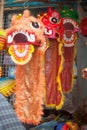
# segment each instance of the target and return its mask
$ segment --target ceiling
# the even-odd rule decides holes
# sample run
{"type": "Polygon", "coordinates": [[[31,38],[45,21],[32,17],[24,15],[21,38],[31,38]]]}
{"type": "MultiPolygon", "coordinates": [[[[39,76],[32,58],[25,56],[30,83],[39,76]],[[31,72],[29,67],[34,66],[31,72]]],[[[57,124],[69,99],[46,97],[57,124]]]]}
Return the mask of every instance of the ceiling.
{"type": "Polygon", "coordinates": [[[5,11],[18,9],[22,9],[25,8],[23,9],[28,8],[44,8],[50,6],[61,8],[62,8],[63,5],[67,5],[71,6],[76,9],[78,2],[80,2],[80,4],[85,12],[87,11],[87,0],[5,0],[4,7],[5,7],[5,11]]]}

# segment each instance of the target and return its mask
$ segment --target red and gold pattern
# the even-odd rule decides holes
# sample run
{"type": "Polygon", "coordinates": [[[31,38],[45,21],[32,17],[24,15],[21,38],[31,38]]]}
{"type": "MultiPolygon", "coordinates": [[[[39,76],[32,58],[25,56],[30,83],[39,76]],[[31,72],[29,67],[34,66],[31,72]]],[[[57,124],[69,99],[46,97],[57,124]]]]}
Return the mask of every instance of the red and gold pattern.
{"type": "Polygon", "coordinates": [[[62,105],[63,107],[64,100],[64,96],[62,91],[61,80],[60,78],[62,70],[63,59],[61,51],[62,51],[62,47],[61,40],[63,36],[63,22],[61,18],[60,14],[57,10],[53,10],[53,9],[49,7],[47,13],[43,13],[40,17],[40,14],[39,17],[43,23],[45,27],[45,36],[46,36],[48,40],[47,41],[49,44],[49,46],[45,54],[45,76],[46,80],[45,89],[44,88],[45,94],[44,98],[45,100],[45,104],[47,108],[52,108],[61,109],[62,105]]]}
{"type": "Polygon", "coordinates": [[[48,38],[53,38],[51,39],[55,38],[59,38],[57,37],[61,38],[63,34],[63,22],[61,18],[60,13],[56,10],[52,10],[50,6],[48,9],[48,12],[46,13],[41,14],[43,15],[38,15],[38,16],[41,20],[45,26],[45,36],[48,38]]]}
{"type": "Polygon", "coordinates": [[[26,45],[22,44],[24,45],[11,45],[9,48],[9,54],[10,54],[12,59],[16,64],[20,64],[21,65],[26,64],[30,61],[32,57],[32,53],[34,52],[34,46],[30,44],[31,45],[26,45]]]}
{"type": "Polygon", "coordinates": [[[78,26],[77,22],[70,18],[63,18],[64,31],[63,36],[62,43],[63,41],[64,46],[65,46],[69,47],[74,46],[75,43],[78,37],[77,33],[75,32],[78,32],[78,26]]]}
{"type": "Polygon", "coordinates": [[[51,39],[49,48],[47,50],[45,56],[45,72],[46,82],[44,92],[45,90],[45,104],[47,108],[52,108],[61,109],[62,105],[63,107],[64,100],[64,96],[62,90],[61,82],[60,77],[62,70],[62,59],[61,55],[59,51],[59,45],[57,40],[55,39],[51,39]]]}
{"type": "Polygon", "coordinates": [[[73,69],[75,54],[75,44],[78,37],[78,34],[77,33],[79,29],[78,28],[78,23],[74,20],[70,18],[66,18],[68,17],[64,18],[63,17],[64,31],[63,37],[62,41],[63,45],[62,51],[63,50],[64,63],[63,64],[63,69],[61,77],[62,84],[62,88],[63,92],[67,93],[71,91],[73,87],[73,76],[74,78],[73,73],[74,72],[73,69]]]}

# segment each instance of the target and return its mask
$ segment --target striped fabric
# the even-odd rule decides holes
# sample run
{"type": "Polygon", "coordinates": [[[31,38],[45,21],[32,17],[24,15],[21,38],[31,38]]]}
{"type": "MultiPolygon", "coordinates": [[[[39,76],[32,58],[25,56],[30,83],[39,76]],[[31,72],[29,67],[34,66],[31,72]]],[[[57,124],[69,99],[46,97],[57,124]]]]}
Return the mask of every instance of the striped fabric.
{"type": "Polygon", "coordinates": [[[25,130],[25,128],[24,127],[18,119],[15,112],[11,106],[9,102],[8,104],[8,102],[3,95],[0,94],[0,130],[25,130]]]}

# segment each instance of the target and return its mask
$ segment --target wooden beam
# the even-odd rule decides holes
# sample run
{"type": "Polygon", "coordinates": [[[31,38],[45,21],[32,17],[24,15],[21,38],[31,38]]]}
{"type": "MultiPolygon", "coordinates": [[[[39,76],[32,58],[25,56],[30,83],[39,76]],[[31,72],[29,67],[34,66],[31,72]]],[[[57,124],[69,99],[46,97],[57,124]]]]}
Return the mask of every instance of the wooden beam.
{"type": "Polygon", "coordinates": [[[16,0],[12,3],[20,3],[27,2],[25,0],[16,0]]]}
{"type": "Polygon", "coordinates": [[[3,28],[3,20],[4,8],[4,0],[1,0],[0,5],[0,28],[3,28]]]}
{"type": "Polygon", "coordinates": [[[14,3],[19,3],[26,2],[24,3],[31,2],[41,2],[50,3],[49,0],[15,0],[14,3]]]}

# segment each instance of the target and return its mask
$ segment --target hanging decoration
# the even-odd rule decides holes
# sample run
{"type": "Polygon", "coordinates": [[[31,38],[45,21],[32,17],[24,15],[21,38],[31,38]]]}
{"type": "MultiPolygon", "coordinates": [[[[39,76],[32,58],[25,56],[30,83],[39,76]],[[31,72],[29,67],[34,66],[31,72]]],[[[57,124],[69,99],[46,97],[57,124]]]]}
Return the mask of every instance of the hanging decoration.
{"type": "Polygon", "coordinates": [[[1,28],[0,31],[0,51],[4,49],[6,49],[6,44],[7,36],[5,30],[1,28]]]}
{"type": "Polygon", "coordinates": [[[52,9],[50,6],[48,9],[48,12],[40,14],[38,14],[38,16],[41,20],[45,26],[45,31],[44,29],[45,32],[45,36],[48,38],[52,38],[50,39],[56,38],[60,37],[58,38],[62,37],[63,33],[63,25],[62,27],[63,24],[60,14],[57,10],[52,10],[52,9]]]}
{"type": "Polygon", "coordinates": [[[64,58],[63,69],[61,77],[62,85],[62,89],[64,93],[70,93],[68,92],[72,91],[73,85],[73,76],[74,78],[73,71],[74,73],[73,69],[75,56],[75,44],[77,40],[78,36],[79,27],[78,23],[77,19],[78,21],[78,16],[77,12],[72,9],[67,8],[69,7],[64,6],[62,10],[59,11],[61,15],[63,21],[64,29],[63,38],[62,40],[63,46],[62,50],[63,48],[63,56],[64,58]]]}
{"type": "MultiPolygon", "coordinates": [[[[7,29],[7,34],[8,38],[7,43],[8,47],[8,51],[11,56],[12,59],[16,64],[23,65],[27,63],[31,60],[32,56],[32,54],[34,51],[34,46],[42,46],[43,42],[44,44],[44,39],[43,32],[41,32],[41,28],[39,24],[41,24],[40,21],[38,23],[35,18],[31,16],[28,19],[29,14],[28,11],[24,11],[26,12],[23,14],[23,18],[19,15],[17,16],[13,15],[12,20],[12,27],[9,29],[7,29]],[[25,28],[24,30],[24,25],[26,25],[25,28]],[[38,36],[35,35],[36,32],[38,36]],[[31,21],[32,18],[32,23],[31,21]],[[39,42],[37,41],[39,40],[39,42]],[[39,39],[38,38],[39,36],[39,39]]],[[[43,28],[42,29],[43,31],[43,28]]]]}
{"type": "MultiPolygon", "coordinates": [[[[7,97],[11,95],[14,91],[15,87],[15,82],[12,78],[11,80],[10,77],[3,78],[3,69],[1,65],[0,67],[0,92],[3,96],[7,97]]],[[[0,51],[5,50],[7,49],[6,45],[7,41],[7,36],[6,31],[2,28],[0,28],[0,51]]]]}
{"type": "Polygon", "coordinates": [[[45,102],[45,106],[48,108],[52,108],[61,109],[62,105],[63,107],[64,100],[64,96],[62,90],[61,80],[60,77],[61,79],[62,65],[63,61],[62,50],[62,46],[61,41],[63,34],[63,22],[61,18],[60,13],[58,11],[54,10],[50,7],[49,6],[48,11],[49,12],[43,13],[40,15],[37,16],[41,19],[41,20],[45,26],[45,35],[47,39],[48,45],[49,45],[47,50],[46,51],[44,61],[45,59],[45,79],[46,77],[45,83],[46,81],[44,90],[45,96],[44,95],[45,102]]]}
{"type": "Polygon", "coordinates": [[[45,80],[44,75],[44,67],[43,63],[44,61],[43,59],[45,51],[47,48],[47,44],[45,41],[44,31],[44,27],[42,23],[39,19],[32,16],[29,10],[24,10],[23,14],[22,14],[16,16],[15,14],[12,18],[12,23],[10,28],[6,30],[8,38],[7,45],[10,56],[11,54],[12,59],[16,64],[16,78],[15,76],[16,84],[16,88],[15,92],[16,96],[15,104],[15,110],[18,116],[18,117],[23,123],[32,124],[36,125],[40,123],[43,113],[43,88],[45,80]]]}

